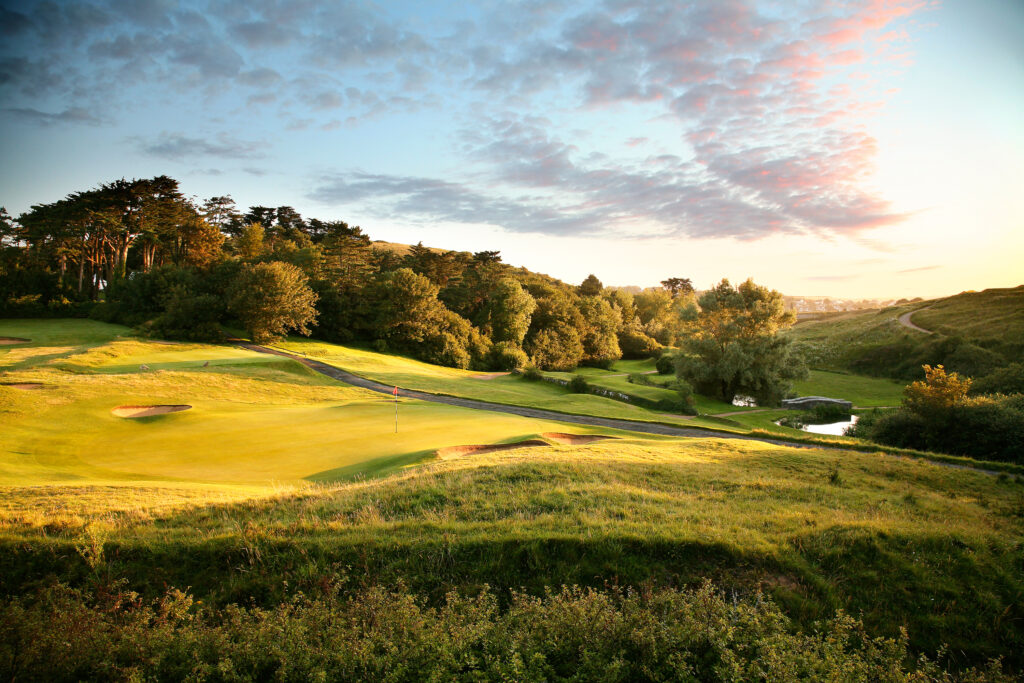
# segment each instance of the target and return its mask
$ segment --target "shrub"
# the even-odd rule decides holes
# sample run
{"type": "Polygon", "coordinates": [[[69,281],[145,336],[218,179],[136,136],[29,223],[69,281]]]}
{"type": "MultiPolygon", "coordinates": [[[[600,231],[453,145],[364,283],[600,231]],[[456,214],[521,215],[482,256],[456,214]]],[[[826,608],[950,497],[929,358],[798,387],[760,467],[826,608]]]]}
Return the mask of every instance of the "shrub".
{"type": "Polygon", "coordinates": [[[568,388],[572,393],[588,393],[590,389],[590,385],[584,377],[580,375],[574,375],[572,379],[569,381],[568,388]]]}
{"type": "Polygon", "coordinates": [[[213,295],[203,295],[193,296],[183,289],[176,289],[169,298],[165,312],[153,321],[152,329],[153,333],[163,338],[196,341],[222,341],[225,336],[219,324],[224,312],[224,307],[221,299],[213,295]]]}
{"type": "Polygon", "coordinates": [[[512,591],[505,608],[488,588],[473,597],[452,592],[435,608],[404,588],[367,587],[340,600],[299,596],[270,608],[235,606],[218,611],[173,588],[151,603],[128,592],[117,602],[59,586],[44,590],[32,599],[15,598],[0,605],[0,665],[6,679],[52,681],[101,680],[390,680],[548,680],[552,681],[725,680],[881,680],[899,683],[914,681],[1012,681],[995,659],[982,671],[970,669],[955,675],[925,656],[914,657],[905,631],[892,638],[872,636],[858,619],[840,612],[803,632],[769,599],[731,596],[708,582],[694,589],[601,590],[556,586],[540,597],[512,591]]]}
{"type": "Polygon", "coordinates": [[[528,362],[528,358],[525,352],[517,345],[513,342],[506,341],[494,344],[491,349],[490,356],[490,367],[495,370],[513,370],[525,367],[528,362]]]}
{"type": "Polygon", "coordinates": [[[539,381],[543,379],[543,374],[535,365],[528,365],[523,369],[522,378],[529,381],[539,381]]]}
{"type": "Polygon", "coordinates": [[[1014,363],[993,372],[975,379],[969,392],[974,395],[991,394],[1007,394],[1024,393],[1024,363],[1014,363]]]}
{"type": "Polygon", "coordinates": [[[663,346],[650,336],[638,330],[627,330],[618,332],[618,341],[621,351],[623,359],[642,359],[654,356],[662,351],[663,346]]]}
{"type": "Polygon", "coordinates": [[[675,360],[672,355],[663,353],[656,361],[655,366],[659,375],[668,375],[675,372],[675,360]]]}

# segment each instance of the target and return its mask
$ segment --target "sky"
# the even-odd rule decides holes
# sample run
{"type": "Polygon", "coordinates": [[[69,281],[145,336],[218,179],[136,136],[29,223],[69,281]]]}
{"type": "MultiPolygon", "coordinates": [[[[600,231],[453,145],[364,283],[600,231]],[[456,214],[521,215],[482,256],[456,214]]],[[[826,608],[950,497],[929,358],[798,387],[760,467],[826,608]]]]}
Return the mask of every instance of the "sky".
{"type": "Polygon", "coordinates": [[[0,203],[12,214],[115,179],[169,174],[196,200],[228,194],[242,207],[289,205],[307,217],[346,220],[378,239],[470,251],[501,250],[504,261],[577,283],[593,272],[607,285],[653,286],[667,277],[689,277],[698,288],[749,278],[787,294],[864,298],[932,297],[1024,283],[1024,4],[1019,0],[696,0],[315,2],[311,0],[96,0],[76,2],[0,1],[0,203]]]}

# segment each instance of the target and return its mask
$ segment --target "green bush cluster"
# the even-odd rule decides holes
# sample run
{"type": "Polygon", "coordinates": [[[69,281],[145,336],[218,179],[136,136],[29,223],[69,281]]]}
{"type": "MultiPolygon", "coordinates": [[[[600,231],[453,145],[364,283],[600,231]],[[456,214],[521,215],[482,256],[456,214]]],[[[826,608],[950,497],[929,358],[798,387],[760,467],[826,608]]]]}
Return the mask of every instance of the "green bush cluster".
{"type": "Polygon", "coordinates": [[[584,376],[576,374],[572,378],[566,387],[573,393],[589,393],[591,387],[584,376]]]}
{"type": "Polygon", "coordinates": [[[858,620],[840,612],[810,632],[799,632],[774,604],[760,596],[730,600],[707,581],[697,589],[629,591],[563,587],[539,597],[513,592],[506,607],[486,588],[476,595],[449,594],[439,607],[429,607],[423,599],[400,587],[390,591],[376,586],[345,596],[328,586],[321,596],[298,595],[272,608],[229,606],[216,610],[198,604],[188,594],[172,589],[151,603],[124,589],[87,594],[58,584],[0,606],[0,674],[8,681],[129,681],[152,680],[229,681],[360,681],[486,680],[607,681],[708,680],[1009,681],[996,660],[983,669],[951,674],[935,661],[909,656],[906,633],[894,639],[870,637],[858,620]]]}
{"type": "Polygon", "coordinates": [[[933,451],[982,459],[1024,464],[1024,395],[1017,394],[1008,396],[1000,395],[972,397],[940,413],[925,415],[902,408],[890,411],[875,411],[862,415],[856,425],[848,431],[848,435],[897,447],[933,451]]]}
{"type": "Polygon", "coordinates": [[[673,374],[675,371],[675,357],[670,354],[662,354],[657,359],[655,365],[658,374],[663,375],[673,374]]]}

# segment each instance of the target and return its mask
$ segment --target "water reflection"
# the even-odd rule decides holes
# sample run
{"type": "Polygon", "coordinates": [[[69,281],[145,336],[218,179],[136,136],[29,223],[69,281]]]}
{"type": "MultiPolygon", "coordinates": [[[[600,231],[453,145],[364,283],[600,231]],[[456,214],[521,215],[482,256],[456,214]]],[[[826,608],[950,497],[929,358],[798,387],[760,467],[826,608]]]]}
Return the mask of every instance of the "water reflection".
{"type": "Polygon", "coordinates": [[[834,435],[841,436],[846,428],[856,423],[858,419],[858,415],[853,415],[850,419],[839,422],[824,424],[820,424],[804,425],[803,430],[813,433],[827,435],[834,435]]]}

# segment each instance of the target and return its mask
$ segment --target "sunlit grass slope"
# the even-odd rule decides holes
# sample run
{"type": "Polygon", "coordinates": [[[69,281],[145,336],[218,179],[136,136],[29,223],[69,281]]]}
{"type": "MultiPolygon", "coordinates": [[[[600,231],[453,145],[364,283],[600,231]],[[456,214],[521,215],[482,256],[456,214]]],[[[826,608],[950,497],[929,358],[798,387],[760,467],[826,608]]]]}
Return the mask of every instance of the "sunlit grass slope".
{"type": "MultiPolygon", "coordinates": [[[[546,382],[530,382],[512,374],[483,380],[478,372],[436,366],[401,356],[379,353],[355,347],[292,338],[275,346],[287,351],[303,354],[370,379],[407,388],[491,402],[532,407],[566,413],[690,426],[705,426],[734,432],[737,428],[672,414],[656,412],[601,396],[571,393],[565,388],[546,382]]],[[[648,367],[639,364],[626,367],[648,367]]],[[[625,383],[625,377],[616,380],[625,383]]],[[[639,385],[627,385],[635,389],[639,385]]]]}
{"type": "Polygon", "coordinates": [[[501,594],[513,587],[539,593],[545,585],[691,585],[706,577],[744,596],[767,590],[804,628],[840,608],[862,616],[873,633],[894,634],[904,625],[914,646],[932,652],[945,642],[960,662],[1001,654],[1019,663],[1024,646],[1024,581],[1019,570],[1024,562],[1024,487],[1012,480],[877,455],[790,448],[754,442],[625,438],[582,446],[556,446],[443,460],[380,479],[238,504],[201,507],[167,514],[154,521],[96,515],[97,526],[47,530],[10,521],[0,534],[9,586],[53,570],[73,581],[88,581],[89,571],[74,545],[99,532],[106,545],[106,572],[127,578],[134,589],[157,593],[166,585],[189,585],[197,596],[215,603],[256,598],[273,605],[289,590],[316,592],[325,581],[340,579],[354,586],[402,583],[434,600],[453,588],[472,591],[487,583],[501,594]]]}
{"type": "Polygon", "coordinates": [[[941,336],[960,337],[1003,354],[1011,360],[1020,359],[1024,348],[1024,285],[1010,289],[991,289],[978,292],[967,292],[946,298],[922,301],[879,309],[829,314],[798,322],[788,334],[794,339],[814,346],[816,355],[815,366],[824,369],[841,369],[863,349],[871,346],[895,344],[901,341],[918,344],[931,340],[930,336],[909,329],[899,324],[898,317],[906,313],[912,313],[912,322],[941,336]]]}
{"type": "Polygon", "coordinates": [[[32,343],[0,349],[3,384],[42,384],[34,390],[0,385],[0,485],[81,484],[241,485],[249,488],[336,480],[379,473],[414,461],[440,447],[515,440],[565,428],[553,423],[402,399],[396,434],[394,401],[375,393],[344,385],[312,372],[300,363],[232,347],[154,342],[128,338],[126,329],[84,321],[36,322],[0,321],[0,336],[30,337],[32,343]],[[124,419],[110,413],[118,405],[186,404],[193,407],[188,411],[139,419],[124,419]]]}
{"type": "Polygon", "coordinates": [[[927,302],[912,317],[914,324],[950,336],[963,336],[974,339],[1005,340],[1024,340],[1024,284],[1015,288],[991,289],[978,292],[967,292],[948,298],[927,302]]]}
{"type": "Polygon", "coordinates": [[[895,406],[900,404],[903,398],[904,384],[899,382],[882,378],[876,378],[844,373],[811,370],[807,379],[796,382],[794,386],[797,393],[802,396],[823,396],[851,401],[855,406],[864,407],[895,406]]]}

